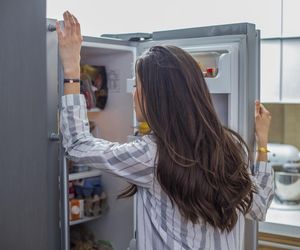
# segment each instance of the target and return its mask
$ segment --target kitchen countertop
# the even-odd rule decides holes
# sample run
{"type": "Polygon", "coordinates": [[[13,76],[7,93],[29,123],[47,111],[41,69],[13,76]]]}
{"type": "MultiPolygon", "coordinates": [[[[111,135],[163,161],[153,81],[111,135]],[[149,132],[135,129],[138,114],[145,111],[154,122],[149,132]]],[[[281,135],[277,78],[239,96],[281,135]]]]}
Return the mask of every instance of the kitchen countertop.
{"type": "Polygon", "coordinates": [[[260,222],[259,225],[259,232],[269,233],[274,234],[282,235],[299,238],[300,236],[300,209],[296,210],[291,210],[275,209],[271,207],[267,212],[266,221],[264,222],[260,222]]]}

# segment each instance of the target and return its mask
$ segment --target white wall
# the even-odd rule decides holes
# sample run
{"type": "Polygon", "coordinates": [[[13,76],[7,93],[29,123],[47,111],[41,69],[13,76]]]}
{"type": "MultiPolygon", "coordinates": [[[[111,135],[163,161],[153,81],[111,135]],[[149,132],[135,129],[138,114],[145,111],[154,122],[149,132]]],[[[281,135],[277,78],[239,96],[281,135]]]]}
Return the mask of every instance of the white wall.
{"type": "Polygon", "coordinates": [[[140,31],[145,32],[149,32],[157,30],[174,29],[218,24],[242,22],[251,22],[256,23],[257,27],[262,30],[262,37],[269,37],[280,36],[281,32],[281,0],[184,0],[130,0],[126,1],[118,0],[109,0],[105,1],[97,0],[48,0],[47,7],[47,17],[56,19],[61,18],[64,10],[69,10],[77,16],[82,25],[82,30],[84,35],[97,36],[104,33],[116,33],[135,32],[140,31]]]}

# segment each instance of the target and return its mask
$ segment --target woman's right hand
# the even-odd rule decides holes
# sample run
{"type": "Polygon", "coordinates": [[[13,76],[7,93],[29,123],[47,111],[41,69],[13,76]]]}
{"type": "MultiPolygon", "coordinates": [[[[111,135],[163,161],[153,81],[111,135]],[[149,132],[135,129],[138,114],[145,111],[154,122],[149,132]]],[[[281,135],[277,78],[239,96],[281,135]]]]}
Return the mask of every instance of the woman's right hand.
{"type": "Polygon", "coordinates": [[[64,19],[64,30],[62,30],[58,21],[56,23],[56,29],[57,31],[59,48],[61,61],[64,69],[64,74],[65,78],[76,79],[80,79],[80,54],[82,39],[80,25],[77,19],[70,12],[66,11],[63,15],[64,19]]]}
{"type": "Polygon", "coordinates": [[[271,122],[271,113],[258,101],[256,101],[255,104],[255,124],[256,140],[259,147],[267,147],[269,130],[271,122]]]}

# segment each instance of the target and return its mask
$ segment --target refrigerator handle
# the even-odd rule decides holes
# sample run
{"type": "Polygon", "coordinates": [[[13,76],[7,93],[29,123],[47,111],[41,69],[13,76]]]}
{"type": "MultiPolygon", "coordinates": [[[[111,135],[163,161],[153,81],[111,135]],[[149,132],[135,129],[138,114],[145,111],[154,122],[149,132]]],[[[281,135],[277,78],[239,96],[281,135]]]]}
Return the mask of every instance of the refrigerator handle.
{"type": "Polygon", "coordinates": [[[47,29],[48,32],[52,32],[56,31],[56,26],[52,24],[48,24],[47,29]]]}
{"type": "Polygon", "coordinates": [[[59,141],[60,139],[60,137],[58,133],[52,132],[51,132],[49,136],[49,140],[52,141],[59,141]]]}
{"type": "Polygon", "coordinates": [[[60,154],[61,152],[60,158],[62,161],[62,167],[60,170],[60,193],[61,197],[60,212],[60,218],[61,238],[62,236],[61,243],[61,250],[69,250],[70,248],[70,232],[68,214],[69,216],[69,208],[68,199],[69,201],[68,192],[68,174],[67,163],[66,159],[63,155],[63,150],[61,147],[60,154]]]}
{"type": "MultiPolygon", "coordinates": [[[[67,160],[65,154],[65,150],[63,147],[62,143],[60,143],[59,157],[60,165],[59,163],[60,169],[60,180],[61,178],[60,193],[61,198],[60,207],[60,213],[61,235],[62,238],[61,243],[61,250],[70,250],[70,236],[69,213],[69,186],[68,188],[69,180],[69,173],[67,165],[67,160]]],[[[59,104],[59,108],[58,121],[60,118],[60,111],[62,107],[61,98],[64,92],[64,86],[63,81],[64,75],[63,68],[58,58],[58,88],[59,104]]],[[[64,141],[63,140],[62,136],[59,132],[58,134],[60,142],[64,141]]],[[[60,124],[60,121],[57,123],[60,124]]],[[[59,53],[58,56],[59,59],[59,53]]]]}

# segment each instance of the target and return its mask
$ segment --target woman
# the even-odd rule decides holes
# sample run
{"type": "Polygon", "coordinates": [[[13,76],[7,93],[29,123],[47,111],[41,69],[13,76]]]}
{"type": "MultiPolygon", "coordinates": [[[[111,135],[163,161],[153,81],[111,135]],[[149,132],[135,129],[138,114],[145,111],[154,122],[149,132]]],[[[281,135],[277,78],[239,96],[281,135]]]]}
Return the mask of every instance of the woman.
{"type": "Polygon", "coordinates": [[[271,118],[270,114],[258,101],[255,105],[256,131],[258,150],[256,165],[250,169],[250,154],[246,144],[238,134],[223,126],[220,122],[212,103],[211,97],[199,66],[189,54],[174,46],[154,46],[136,61],[136,90],[134,95],[135,109],[138,121],[146,121],[151,129],[151,133],[134,142],[125,144],[114,143],[93,137],[89,132],[89,128],[84,97],[80,93],[79,81],[80,75],[80,51],[82,39],[78,20],[67,11],[64,15],[65,28],[63,32],[57,22],[60,53],[66,79],[76,79],[65,85],[62,99],[61,130],[63,137],[63,144],[66,150],[67,157],[76,162],[91,165],[118,176],[128,181],[132,186],[119,196],[127,197],[136,193],[138,222],[137,229],[137,250],[154,249],[242,249],[244,221],[246,216],[256,220],[263,220],[273,195],[273,179],[271,167],[267,163],[267,150],[268,134],[271,118]]]}

